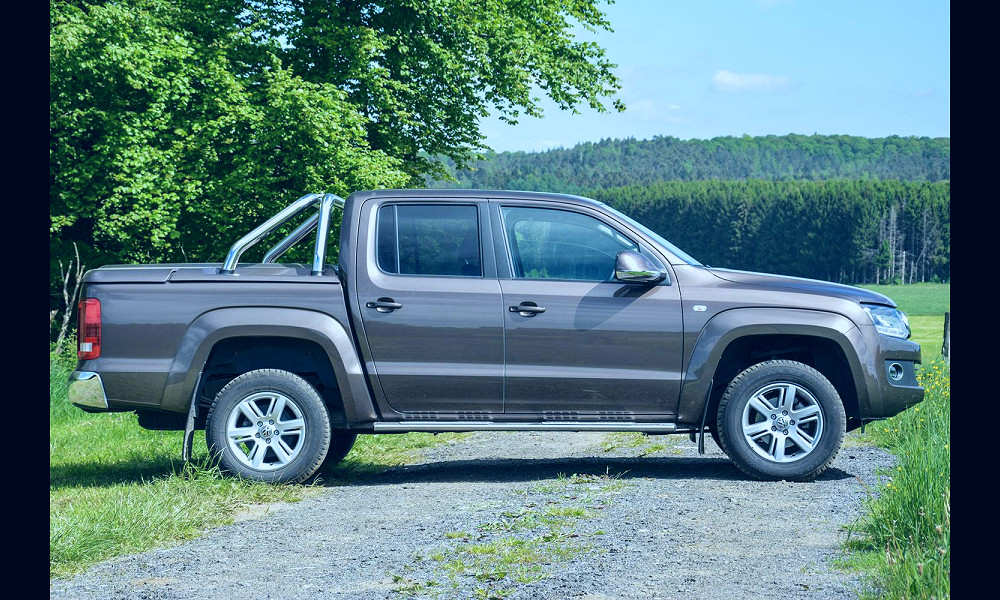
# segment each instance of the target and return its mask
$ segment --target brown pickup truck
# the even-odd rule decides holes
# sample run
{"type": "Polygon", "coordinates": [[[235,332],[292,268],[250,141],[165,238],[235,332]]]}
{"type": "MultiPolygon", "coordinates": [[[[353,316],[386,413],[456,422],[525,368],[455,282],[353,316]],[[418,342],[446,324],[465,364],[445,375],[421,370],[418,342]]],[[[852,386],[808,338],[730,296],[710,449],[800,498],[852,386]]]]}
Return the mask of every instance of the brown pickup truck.
{"type": "Polygon", "coordinates": [[[104,266],[85,275],[79,310],[79,363],[71,378],[70,401],[87,411],[135,411],[143,428],[185,430],[185,458],[195,429],[204,429],[211,452],[229,472],[265,481],[300,482],[312,477],[323,463],[344,458],[358,434],[497,430],[637,432],[696,436],[702,450],[707,431],[740,469],[756,479],[813,479],[832,463],[846,432],[899,412],[924,398],[915,376],[921,348],[910,340],[907,320],[889,297],[859,288],[812,280],[706,267],[651,230],[608,206],[583,197],[525,192],[466,190],[383,190],[352,193],[346,200],[330,194],[307,194],[234,243],[223,263],[104,266]],[[312,262],[279,262],[279,258],[305,239],[313,254],[312,262]],[[279,238],[257,262],[239,261],[245,250],[267,237],[279,238]],[[339,231],[330,225],[338,210],[342,212],[339,231]]]}

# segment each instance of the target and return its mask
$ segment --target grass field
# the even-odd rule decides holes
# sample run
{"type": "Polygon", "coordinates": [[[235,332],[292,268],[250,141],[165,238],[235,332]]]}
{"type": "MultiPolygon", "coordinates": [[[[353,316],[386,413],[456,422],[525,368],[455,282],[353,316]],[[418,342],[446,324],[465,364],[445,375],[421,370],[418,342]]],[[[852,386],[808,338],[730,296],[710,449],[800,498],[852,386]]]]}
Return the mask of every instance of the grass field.
{"type": "MultiPolygon", "coordinates": [[[[208,528],[227,523],[246,510],[275,502],[297,502],[316,490],[317,486],[263,484],[224,476],[209,461],[203,431],[196,432],[192,464],[181,461],[182,433],[150,431],[140,428],[133,413],[88,414],[70,405],[66,395],[68,376],[75,363],[70,357],[50,357],[50,577],[69,576],[98,562],[196,537],[208,528]]],[[[323,469],[320,480],[335,482],[409,461],[421,449],[452,440],[464,434],[407,434],[403,435],[361,435],[348,458],[339,465],[323,469]]]]}
{"type": "Polygon", "coordinates": [[[950,311],[950,283],[919,283],[903,285],[869,285],[865,284],[857,286],[877,292],[890,297],[898,304],[899,308],[909,316],[941,316],[950,311]]]}

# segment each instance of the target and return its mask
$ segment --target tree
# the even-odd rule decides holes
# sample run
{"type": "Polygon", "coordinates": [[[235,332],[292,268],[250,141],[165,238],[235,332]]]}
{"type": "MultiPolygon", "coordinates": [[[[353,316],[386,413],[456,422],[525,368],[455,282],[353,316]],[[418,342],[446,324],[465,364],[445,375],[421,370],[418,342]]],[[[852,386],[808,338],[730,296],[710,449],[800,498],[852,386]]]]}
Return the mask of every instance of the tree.
{"type": "Polygon", "coordinates": [[[344,195],[356,189],[387,188],[418,184],[424,174],[443,173],[432,155],[448,156],[459,165],[485,147],[477,122],[492,109],[513,121],[522,113],[539,115],[537,89],[570,110],[582,103],[604,111],[601,99],[619,88],[601,47],[574,39],[571,26],[610,29],[595,0],[462,1],[184,0],[53,1],[50,6],[50,237],[56,245],[78,242],[89,263],[219,260],[236,237],[304,192],[327,191],[344,195]]]}
{"type": "MultiPolygon", "coordinates": [[[[424,174],[444,175],[445,169],[426,155],[450,157],[461,169],[485,147],[478,120],[495,110],[502,119],[515,123],[521,114],[541,116],[537,94],[544,91],[560,108],[574,110],[582,102],[599,111],[606,110],[601,97],[610,96],[620,87],[602,48],[592,42],[577,41],[571,32],[574,24],[592,32],[612,29],[596,5],[601,0],[432,0],[260,0],[250,3],[261,18],[255,31],[264,39],[288,39],[278,54],[292,72],[310,82],[331,84],[341,90],[366,119],[367,139],[371,146],[403,160],[403,169],[417,181],[424,174]]],[[[616,100],[615,108],[625,108],[616,100]]]]}
{"type": "Polygon", "coordinates": [[[321,190],[343,194],[361,187],[395,187],[407,181],[398,160],[366,143],[363,121],[338,89],[297,79],[271,54],[268,64],[249,69],[245,59],[258,44],[219,9],[235,3],[207,3],[198,7],[161,0],[137,0],[99,5],[52,3],[50,11],[50,236],[98,250],[103,261],[207,260],[220,256],[237,235],[307,190],[321,190]]]}

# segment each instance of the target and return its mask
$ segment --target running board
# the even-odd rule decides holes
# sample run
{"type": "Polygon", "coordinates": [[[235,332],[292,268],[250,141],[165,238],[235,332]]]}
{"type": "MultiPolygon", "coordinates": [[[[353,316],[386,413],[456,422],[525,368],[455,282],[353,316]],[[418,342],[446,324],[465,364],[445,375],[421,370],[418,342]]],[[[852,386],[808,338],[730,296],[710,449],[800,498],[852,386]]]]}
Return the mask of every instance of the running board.
{"type": "Polygon", "coordinates": [[[672,423],[597,422],[570,422],[564,421],[542,422],[511,422],[501,423],[485,421],[403,421],[401,422],[377,422],[373,424],[374,432],[452,432],[491,431],[592,431],[627,432],[671,433],[676,431],[676,425],[672,423]]]}

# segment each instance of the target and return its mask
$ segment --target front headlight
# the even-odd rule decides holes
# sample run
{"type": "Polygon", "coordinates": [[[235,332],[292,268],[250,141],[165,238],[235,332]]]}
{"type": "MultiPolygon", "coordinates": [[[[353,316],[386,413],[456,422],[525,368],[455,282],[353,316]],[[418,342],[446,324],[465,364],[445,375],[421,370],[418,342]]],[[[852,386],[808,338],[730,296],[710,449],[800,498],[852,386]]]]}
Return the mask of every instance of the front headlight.
{"type": "Polygon", "coordinates": [[[886,306],[876,305],[862,305],[862,307],[868,314],[879,333],[890,336],[906,339],[910,337],[910,327],[906,315],[897,309],[886,306]]]}

